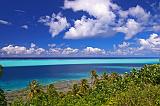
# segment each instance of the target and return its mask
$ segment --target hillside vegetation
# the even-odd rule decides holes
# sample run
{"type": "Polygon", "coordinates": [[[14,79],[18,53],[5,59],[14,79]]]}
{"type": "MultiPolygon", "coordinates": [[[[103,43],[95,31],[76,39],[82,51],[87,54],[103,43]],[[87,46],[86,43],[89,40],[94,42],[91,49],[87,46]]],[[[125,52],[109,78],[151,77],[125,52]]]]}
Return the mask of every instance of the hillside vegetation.
{"type": "Polygon", "coordinates": [[[28,91],[29,92],[27,96],[26,95],[26,100],[19,98],[11,103],[11,106],[160,106],[160,64],[156,64],[152,65],[146,65],[139,70],[133,69],[129,72],[131,73],[126,73],[122,75],[120,75],[116,73],[112,73],[110,74],[104,73],[100,76],[97,74],[95,70],[91,71],[91,80],[82,79],[80,83],[74,84],[71,91],[66,92],[60,92],[55,88],[53,84],[47,86],[47,90],[46,91],[42,90],[42,88],[37,81],[33,81],[29,84],[28,91]]]}

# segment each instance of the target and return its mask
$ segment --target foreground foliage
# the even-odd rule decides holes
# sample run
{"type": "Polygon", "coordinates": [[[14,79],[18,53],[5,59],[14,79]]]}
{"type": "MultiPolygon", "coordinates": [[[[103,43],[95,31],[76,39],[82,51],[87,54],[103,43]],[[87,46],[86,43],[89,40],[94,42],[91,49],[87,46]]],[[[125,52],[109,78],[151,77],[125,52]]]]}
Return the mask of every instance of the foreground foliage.
{"type": "Polygon", "coordinates": [[[29,93],[27,97],[26,96],[27,100],[23,101],[22,99],[15,100],[12,104],[12,106],[159,106],[160,104],[160,64],[156,64],[152,65],[146,65],[142,68],[139,70],[134,69],[129,73],[125,73],[124,75],[120,75],[116,73],[113,73],[109,74],[105,73],[101,76],[98,76],[98,75],[95,70],[91,71],[91,80],[82,79],[80,83],[76,84],[74,84],[72,90],[71,90],[67,92],[58,92],[54,86],[52,84],[48,86],[46,91],[43,91],[41,87],[37,81],[32,81],[29,85],[29,93]]]}
{"type": "Polygon", "coordinates": [[[3,73],[3,68],[1,64],[0,66],[0,77],[1,77],[3,73]]]}
{"type": "MultiPolygon", "coordinates": [[[[6,101],[4,92],[1,88],[0,90],[0,106],[6,106],[7,105],[7,101],[6,101]]],[[[0,66],[0,77],[1,77],[3,73],[3,68],[1,64],[0,66]]]]}

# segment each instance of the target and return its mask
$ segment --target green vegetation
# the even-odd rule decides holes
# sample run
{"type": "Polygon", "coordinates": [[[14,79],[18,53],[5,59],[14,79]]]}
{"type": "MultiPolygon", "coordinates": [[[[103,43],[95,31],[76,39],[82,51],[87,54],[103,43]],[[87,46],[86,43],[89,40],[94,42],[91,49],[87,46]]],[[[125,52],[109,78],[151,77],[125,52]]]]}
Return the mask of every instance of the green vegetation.
{"type": "MultiPolygon", "coordinates": [[[[6,106],[7,105],[7,101],[6,101],[4,92],[1,88],[0,90],[0,106],[6,106]]],[[[3,70],[3,68],[1,64],[0,66],[0,77],[1,77],[3,70]]]]}
{"type": "Polygon", "coordinates": [[[74,84],[72,90],[67,92],[60,92],[55,88],[53,84],[47,86],[47,90],[43,92],[42,88],[37,81],[32,81],[29,85],[29,93],[26,100],[20,99],[18,99],[12,103],[12,106],[159,106],[160,104],[160,64],[156,64],[152,65],[146,65],[142,68],[140,70],[132,69],[130,73],[125,73],[124,75],[120,75],[116,73],[107,74],[107,73],[102,74],[102,76],[98,76],[98,75],[95,70],[91,71],[91,80],[82,79],[80,83],[76,84],[74,84]]]}
{"type": "Polygon", "coordinates": [[[0,106],[6,106],[7,105],[7,101],[6,101],[4,92],[1,88],[0,90],[0,106]]]}
{"type": "Polygon", "coordinates": [[[3,68],[1,64],[0,66],[0,77],[1,77],[3,73],[3,68]]]}

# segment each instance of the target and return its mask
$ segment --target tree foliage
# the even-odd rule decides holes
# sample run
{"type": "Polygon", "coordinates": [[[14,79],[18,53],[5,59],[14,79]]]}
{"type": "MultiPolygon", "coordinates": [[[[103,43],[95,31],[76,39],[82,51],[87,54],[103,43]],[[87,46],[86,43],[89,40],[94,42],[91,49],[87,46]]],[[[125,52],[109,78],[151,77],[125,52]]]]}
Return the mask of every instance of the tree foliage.
{"type": "MultiPolygon", "coordinates": [[[[6,106],[7,104],[7,103],[4,92],[1,88],[0,91],[0,106],[6,106]]],[[[0,66],[0,77],[1,77],[3,72],[3,68],[1,64],[0,66]]]]}
{"type": "Polygon", "coordinates": [[[24,106],[159,106],[160,104],[160,64],[156,64],[152,65],[146,65],[142,68],[140,70],[134,69],[132,69],[130,73],[126,73],[122,75],[120,75],[116,73],[107,74],[107,73],[102,74],[102,76],[98,76],[98,75],[95,70],[91,71],[91,80],[94,82],[89,84],[90,80],[82,79],[80,83],[76,84],[73,84],[73,87],[71,91],[65,92],[60,92],[53,86],[55,85],[50,85],[48,86],[46,91],[42,91],[40,86],[37,81],[33,81],[29,86],[29,95],[32,95],[28,101],[23,101],[20,99],[19,101],[15,101],[13,102],[13,106],[21,106],[20,103],[24,106]]]}

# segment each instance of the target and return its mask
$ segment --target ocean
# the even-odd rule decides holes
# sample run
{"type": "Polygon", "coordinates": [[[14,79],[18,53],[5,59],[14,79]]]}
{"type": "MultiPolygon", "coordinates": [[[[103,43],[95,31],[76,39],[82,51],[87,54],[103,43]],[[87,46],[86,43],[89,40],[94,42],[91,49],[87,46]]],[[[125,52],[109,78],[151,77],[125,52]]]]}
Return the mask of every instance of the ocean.
{"type": "Polygon", "coordinates": [[[22,58],[5,58],[1,59],[0,60],[0,64],[4,67],[2,76],[0,78],[0,88],[4,90],[5,91],[12,91],[22,89],[27,87],[30,81],[35,80],[39,81],[41,85],[46,85],[52,83],[60,81],[69,80],[77,80],[90,77],[90,71],[93,70],[97,70],[98,74],[102,74],[104,72],[110,73],[112,72],[116,72],[120,74],[122,74],[126,72],[130,72],[132,68],[140,69],[143,65],[148,64],[152,64],[159,63],[159,58],[58,58],[22,58]]]}

